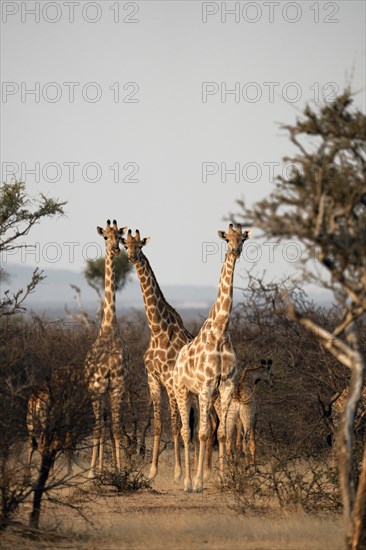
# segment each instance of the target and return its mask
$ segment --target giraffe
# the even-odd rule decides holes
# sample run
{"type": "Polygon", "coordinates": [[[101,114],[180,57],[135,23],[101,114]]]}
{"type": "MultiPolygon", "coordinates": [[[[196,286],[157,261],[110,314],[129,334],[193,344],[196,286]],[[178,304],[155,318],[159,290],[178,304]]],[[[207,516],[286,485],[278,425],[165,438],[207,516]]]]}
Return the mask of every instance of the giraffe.
{"type": "Polygon", "coordinates": [[[122,432],[120,422],[120,415],[122,400],[125,390],[125,378],[129,361],[126,345],[119,333],[116,315],[115,300],[115,281],[114,260],[116,255],[120,252],[119,241],[127,228],[118,228],[116,220],[113,220],[113,226],[108,219],[105,229],[98,226],[96,231],[105,239],[105,292],[102,321],[97,337],[87,355],[85,361],[85,376],[92,403],[94,417],[93,440],[93,449],[89,475],[90,479],[95,476],[97,460],[99,455],[99,471],[103,469],[103,460],[105,429],[105,415],[108,408],[110,409],[113,438],[112,445],[117,470],[121,468],[120,447],[122,432]]]}
{"type": "MultiPolygon", "coordinates": [[[[343,391],[335,393],[326,407],[321,399],[322,406],[327,425],[330,431],[330,432],[327,436],[327,441],[331,448],[332,452],[331,451],[332,462],[334,466],[337,464],[337,452],[335,442],[336,435],[338,431],[345,406],[349,393],[349,387],[347,386],[343,391]]],[[[354,433],[358,432],[366,427],[366,384],[364,384],[362,390],[361,396],[354,421],[354,433]]]]}
{"type": "Polygon", "coordinates": [[[189,343],[184,345],[179,353],[174,372],[174,388],[182,422],[182,437],[184,442],[185,456],[185,470],[184,491],[192,491],[192,483],[190,471],[189,441],[190,437],[189,417],[193,396],[198,396],[199,406],[199,452],[196,477],[194,483],[193,490],[198,492],[203,490],[203,469],[206,444],[209,434],[209,422],[210,410],[219,392],[221,399],[221,415],[222,421],[218,430],[220,467],[222,474],[224,467],[224,444],[226,436],[226,418],[238,374],[236,359],[228,331],[229,320],[232,307],[233,281],[235,264],[240,256],[244,242],[250,235],[250,231],[242,231],[241,225],[237,225],[236,230],[231,223],[227,232],[219,231],[219,237],[225,240],[228,244],[227,252],[221,273],[217,299],[196,337],[189,343]]]}
{"type": "Polygon", "coordinates": [[[46,384],[35,388],[28,400],[26,422],[28,434],[28,454],[27,458],[28,468],[30,468],[33,454],[36,449],[42,454],[45,446],[45,441],[47,426],[47,420],[49,415],[50,403],[50,391],[46,384]]]}
{"type": "MultiPolygon", "coordinates": [[[[255,453],[256,449],[255,432],[258,413],[258,400],[256,394],[257,387],[259,382],[264,381],[268,383],[271,388],[273,384],[272,377],[272,360],[261,359],[259,366],[244,368],[241,378],[234,391],[227,415],[227,448],[233,449],[233,434],[236,427],[236,450],[239,451],[241,444],[241,436],[243,436],[242,445],[242,449],[245,457],[248,464],[255,465],[255,453]]],[[[220,419],[220,397],[215,403],[215,409],[220,419]]]]}
{"type": "Polygon", "coordinates": [[[154,425],[154,436],[152,461],[149,475],[149,479],[154,479],[158,472],[158,461],[161,436],[161,409],[162,387],[167,391],[170,409],[172,434],[174,443],[175,462],[174,478],[177,482],[181,476],[181,470],[179,444],[179,413],[173,386],[173,372],[177,355],[182,346],[194,338],[185,327],[179,314],[165,299],[148,260],[141,249],[149,242],[149,238],[141,239],[139,230],[136,230],[134,237],[130,228],[126,239],[122,238],[122,242],[126,249],[129,262],[134,265],[139,279],[145,307],[146,315],[150,330],[150,340],[144,356],[144,361],[148,376],[148,385],[153,405],[154,425]]]}
{"type": "MultiPolygon", "coordinates": [[[[27,460],[28,468],[30,469],[34,451],[37,449],[42,456],[47,444],[47,440],[51,435],[51,448],[56,451],[65,450],[67,459],[67,473],[72,474],[72,451],[71,432],[64,430],[58,434],[54,432],[55,424],[59,419],[55,418],[55,406],[57,407],[51,388],[49,384],[44,384],[34,388],[28,400],[26,422],[28,434],[28,455],[27,460]]],[[[68,415],[59,409],[57,412],[63,415],[66,421],[66,426],[69,427],[70,423],[68,415]]]]}

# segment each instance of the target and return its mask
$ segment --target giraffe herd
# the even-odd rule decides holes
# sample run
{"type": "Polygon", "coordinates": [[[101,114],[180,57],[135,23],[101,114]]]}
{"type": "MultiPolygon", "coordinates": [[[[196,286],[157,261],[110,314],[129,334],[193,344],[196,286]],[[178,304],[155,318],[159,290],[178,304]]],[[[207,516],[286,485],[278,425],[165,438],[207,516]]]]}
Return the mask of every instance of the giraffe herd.
{"type": "MultiPolygon", "coordinates": [[[[158,472],[158,462],[162,428],[161,415],[162,389],[166,390],[169,402],[175,461],[174,478],[177,482],[181,476],[179,429],[181,420],[181,434],[184,445],[185,467],[184,490],[192,491],[190,467],[190,436],[189,417],[192,406],[199,414],[199,456],[193,490],[200,493],[203,489],[205,454],[211,455],[210,413],[215,405],[220,420],[218,431],[220,473],[224,472],[225,454],[232,452],[233,433],[236,425],[238,442],[243,429],[243,449],[247,450],[248,443],[254,463],[254,433],[257,405],[255,395],[256,382],[261,379],[271,382],[271,361],[263,360],[259,367],[244,370],[239,381],[239,367],[228,330],[233,298],[233,282],[235,265],[241,254],[244,243],[250,237],[251,231],[244,231],[240,225],[229,224],[228,232],[219,231],[219,236],[227,242],[227,250],[220,277],[217,298],[195,339],[186,328],[179,313],[166,301],[143,249],[150,241],[142,237],[137,229],[134,236],[130,230],[118,227],[116,220],[108,220],[105,228],[97,227],[97,232],[105,239],[105,288],[102,320],[99,332],[86,357],[84,367],[85,378],[94,413],[93,443],[89,477],[93,478],[103,467],[103,451],[106,434],[105,417],[108,408],[111,419],[112,445],[116,469],[121,469],[120,447],[123,436],[121,428],[121,405],[125,396],[126,376],[128,372],[130,359],[126,345],[118,330],[115,295],[115,258],[122,244],[126,250],[128,261],[135,267],[141,287],[150,334],[150,339],[144,358],[148,379],[148,384],[153,406],[154,424],[153,452],[149,478],[154,479],[158,472]]],[[[28,404],[27,422],[30,439],[28,458],[30,464],[34,445],[35,427],[38,423],[38,434],[42,434],[42,426],[47,407],[47,396],[35,389],[28,404]]]]}

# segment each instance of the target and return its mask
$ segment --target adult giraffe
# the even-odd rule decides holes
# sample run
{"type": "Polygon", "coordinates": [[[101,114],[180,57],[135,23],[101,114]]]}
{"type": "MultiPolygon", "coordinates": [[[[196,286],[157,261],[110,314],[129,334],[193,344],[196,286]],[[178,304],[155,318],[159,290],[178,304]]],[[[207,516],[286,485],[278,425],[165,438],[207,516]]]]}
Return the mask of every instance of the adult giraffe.
{"type": "Polygon", "coordinates": [[[126,344],[119,333],[116,315],[115,298],[115,257],[120,252],[119,241],[126,229],[118,227],[115,219],[112,226],[109,219],[105,228],[97,226],[97,232],[105,239],[105,294],[102,320],[98,335],[86,357],[85,364],[85,375],[89,392],[91,397],[94,415],[93,448],[89,477],[94,477],[99,452],[99,471],[103,469],[103,457],[105,433],[105,418],[106,408],[110,409],[114,448],[114,453],[117,469],[121,468],[120,451],[120,444],[122,436],[121,423],[121,409],[122,401],[125,391],[125,378],[129,361],[126,344]]]}
{"type": "Polygon", "coordinates": [[[210,410],[219,392],[221,400],[221,421],[218,432],[220,468],[222,473],[224,469],[224,448],[226,436],[226,418],[238,374],[236,359],[228,330],[230,315],[232,307],[233,281],[235,265],[240,256],[244,242],[250,237],[250,231],[242,231],[241,225],[237,225],[236,230],[231,223],[227,232],[219,231],[219,237],[225,240],[228,244],[225,260],[221,272],[217,299],[211,310],[208,318],[203,324],[197,336],[189,343],[183,346],[179,353],[174,372],[174,388],[182,421],[182,435],[185,451],[185,478],[184,487],[185,491],[191,491],[192,485],[190,470],[189,443],[190,438],[189,417],[193,396],[197,394],[199,402],[199,436],[200,446],[196,478],[193,487],[194,491],[203,491],[203,472],[206,444],[210,431],[209,422],[210,410]]]}
{"type": "Polygon", "coordinates": [[[154,436],[152,461],[149,475],[149,479],[155,478],[158,472],[159,447],[161,438],[161,408],[162,386],[166,389],[170,407],[172,436],[174,441],[175,461],[174,477],[176,481],[180,479],[181,473],[179,442],[179,413],[173,386],[173,372],[177,356],[182,346],[191,340],[192,336],[184,326],[181,318],[177,311],[167,302],[161,290],[148,260],[141,249],[149,242],[149,238],[141,239],[139,230],[136,230],[134,237],[130,228],[126,238],[121,238],[122,242],[126,249],[129,262],[135,266],[140,283],[148,322],[150,329],[150,340],[144,356],[144,360],[148,375],[148,384],[153,404],[154,422],[154,436]]]}

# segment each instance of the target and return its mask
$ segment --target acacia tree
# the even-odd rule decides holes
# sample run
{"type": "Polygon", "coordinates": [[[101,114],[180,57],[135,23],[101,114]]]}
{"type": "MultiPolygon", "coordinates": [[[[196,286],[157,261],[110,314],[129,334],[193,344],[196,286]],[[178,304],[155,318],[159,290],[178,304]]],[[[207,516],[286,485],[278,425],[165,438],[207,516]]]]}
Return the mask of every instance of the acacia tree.
{"type": "MultiPolygon", "coordinates": [[[[97,293],[99,298],[101,298],[101,292],[104,288],[105,270],[105,258],[101,257],[94,260],[87,260],[85,269],[84,270],[84,276],[87,282],[97,293]]],[[[121,291],[127,281],[127,276],[131,271],[132,267],[128,260],[125,252],[121,251],[115,258],[115,276],[116,292],[121,291]]]]}
{"type": "MultiPolygon", "coordinates": [[[[52,217],[65,214],[63,208],[66,203],[47,197],[42,193],[36,198],[31,198],[26,191],[25,183],[20,181],[15,180],[9,183],[3,183],[0,187],[0,253],[31,246],[19,243],[19,238],[28,235],[32,227],[41,220],[46,217],[52,217]]],[[[10,294],[10,291],[5,291],[3,296],[0,299],[0,317],[12,315],[25,309],[23,304],[27,296],[34,291],[38,283],[45,278],[42,271],[34,270],[31,281],[28,284],[26,289],[20,289],[14,294],[10,294]]],[[[6,280],[5,271],[0,267],[0,282],[6,280]]]]}
{"type": "Polygon", "coordinates": [[[366,134],[366,115],[353,107],[353,98],[350,90],[346,89],[334,102],[316,107],[306,106],[302,117],[293,125],[283,125],[295,150],[294,156],[283,158],[293,166],[288,177],[277,177],[275,188],[268,198],[260,201],[250,208],[243,199],[238,201],[242,211],[233,219],[260,229],[263,236],[279,241],[285,239],[295,239],[303,245],[301,264],[305,280],[319,284],[333,292],[341,314],[341,321],[331,330],[321,326],[298,310],[285,293],[287,314],[316,335],[323,346],[350,371],[349,393],[338,435],[338,452],[340,479],[344,508],[346,549],[366,548],[366,445],[360,465],[355,465],[353,446],[353,425],[364,382],[366,367],[364,351],[361,346],[357,320],[366,312],[366,156],[365,152],[366,134]],[[316,254],[316,261],[314,266],[314,250],[316,254]]]}

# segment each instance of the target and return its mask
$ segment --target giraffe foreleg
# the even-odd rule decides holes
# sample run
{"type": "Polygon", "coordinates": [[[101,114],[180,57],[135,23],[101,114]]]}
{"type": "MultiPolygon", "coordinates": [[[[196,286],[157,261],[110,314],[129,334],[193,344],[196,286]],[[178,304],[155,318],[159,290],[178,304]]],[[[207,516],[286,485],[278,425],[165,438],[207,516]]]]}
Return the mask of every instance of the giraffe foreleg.
{"type": "Polygon", "coordinates": [[[161,423],[161,386],[159,381],[157,380],[149,373],[148,378],[148,382],[151,398],[153,403],[154,423],[154,433],[153,450],[152,461],[149,476],[148,476],[150,480],[154,479],[158,472],[158,465],[161,435],[162,428],[161,423]]]}
{"type": "Polygon", "coordinates": [[[96,463],[97,465],[99,447],[102,434],[103,412],[103,400],[97,396],[92,397],[92,404],[94,416],[93,440],[92,447],[92,456],[90,468],[88,478],[94,478],[96,473],[96,463]]]}
{"type": "Polygon", "coordinates": [[[226,424],[226,452],[227,456],[233,459],[234,455],[234,447],[233,443],[234,443],[233,439],[235,427],[236,428],[239,415],[239,407],[237,401],[232,400],[228,409],[226,424]]]}
{"type": "MultiPolygon", "coordinates": [[[[121,422],[121,407],[123,395],[123,391],[121,389],[122,384],[120,384],[110,393],[111,415],[111,420],[113,436],[112,447],[114,443],[115,455],[115,467],[117,471],[121,471],[121,441],[122,437],[121,422]]],[[[102,457],[103,446],[100,453],[102,457]]],[[[105,438],[103,433],[103,445],[105,438]]]]}
{"type": "Polygon", "coordinates": [[[212,469],[212,459],[213,449],[215,434],[217,430],[219,421],[218,416],[216,410],[216,402],[215,405],[215,409],[211,407],[209,418],[210,433],[206,445],[205,461],[204,474],[204,481],[210,480],[212,469]]]}
{"type": "Polygon", "coordinates": [[[179,482],[181,478],[181,465],[180,452],[179,429],[179,410],[177,402],[174,394],[173,389],[169,392],[168,390],[168,395],[170,407],[171,419],[171,429],[173,438],[174,446],[175,465],[174,472],[174,481],[179,482]]]}
{"type": "Polygon", "coordinates": [[[236,430],[235,449],[237,454],[241,454],[240,453],[242,449],[242,423],[240,419],[240,417],[238,417],[236,424],[236,430]]]}
{"type": "Polygon", "coordinates": [[[191,432],[189,422],[191,403],[189,392],[185,386],[179,386],[175,385],[175,393],[177,402],[179,409],[182,424],[181,433],[184,445],[185,469],[184,490],[189,493],[192,489],[192,482],[190,468],[190,438],[191,432]]]}
{"type": "Polygon", "coordinates": [[[219,389],[220,393],[221,405],[221,412],[220,423],[218,431],[219,451],[219,460],[220,472],[223,477],[225,466],[225,455],[226,433],[226,429],[228,412],[232,397],[234,389],[234,382],[230,379],[225,382],[226,383],[221,382],[219,389]]]}
{"type": "Polygon", "coordinates": [[[255,436],[256,414],[255,408],[256,406],[255,402],[252,401],[247,404],[241,404],[239,413],[241,422],[243,427],[243,451],[247,464],[255,464],[255,436]]]}
{"type": "Polygon", "coordinates": [[[201,393],[199,397],[199,410],[200,414],[199,433],[199,442],[200,442],[198,463],[196,475],[193,488],[194,492],[202,492],[203,488],[203,475],[205,454],[207,441],[210,434],[210,428],[209,421],[210,423],[209,413],[211,396],[207,390],[201,393]]]}

